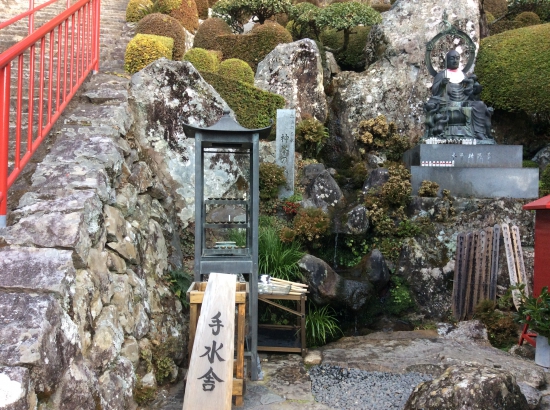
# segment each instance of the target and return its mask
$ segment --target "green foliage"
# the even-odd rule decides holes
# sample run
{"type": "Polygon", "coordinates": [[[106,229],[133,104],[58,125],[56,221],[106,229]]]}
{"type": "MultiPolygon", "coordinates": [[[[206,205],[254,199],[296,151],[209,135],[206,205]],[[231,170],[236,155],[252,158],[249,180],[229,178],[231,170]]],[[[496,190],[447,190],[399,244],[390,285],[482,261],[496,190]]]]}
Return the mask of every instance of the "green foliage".
{"type": "Polygon", "coordinates": [[[155,0],[156,4],[157,3],[161,13],[163,13],[167,14],[174,10],[182,6],[182,0],[155,0]]]}
{"type": "Polygon", "coordinates": [[[143,16],[143,9],[153,6],[153,2],[150,0],[129,0],[126,10],[126,22],[136,22],[140,20],[143,16]]]}
{"type": "Polygon", "coordinates": [[[539,168],[539,164],[534,161],[530,160],[524,160],[522,163],[522,167],[525,168],[539,168]]]}
{"type": "Polygon", "coordinates": [[[321,28],[328,28],[336,30],[350,30],[358,26],[371,26],[380,23],[382,20],[380,14],[372,8],[366,4],[353,1],[342,3],[333,3],[322,9],[317,19],[317,25],[321,28]]]}
{"type": "Polygon", "coordinates": [[[521,303],[519,308],[513,319],[518,323],[529,324],[530,329],[545,337],[550,338],[550,295],[548,291],[548,286],[543,287],[538,297],[528,296],[525,293],[525,285],[522,284],[518,286],[521,298],[521,303]]]}
{"type": "Polygon", "coordinates": [[[212,8],[212,16],[223,19],[231,28],[236,33],[243,33],[244,29],[244,24],[250,19],[250,14],[242,4],[242,0],[219,0],[212,8]]]}
{"type": "Polygon", "coordinates": [[[550,164],[548,164],[544,169],[541,175],[540,174],[539,187],[539,194],[542,198],[542,196],[550,195],[550,164]]]}
{"type": "Polygon", "coordinates": [[[216,49],[222,51],[224,59],[234,58],[238,58],[247,62],[252,68],[255,71],[259,62],[263,60],[278,44],[292,42],[292,35],[282,26],[274,22],[266,21],[263,25],[255,25],[251,32],[245,35],[222,35],[217,37],[216,45],[216,49]]]}
{"type": "Polygon", "coordinates": [[[389,180],[382,186],[381,193],[383,199],[388,205],[401,206],[409,203],[412,190],[412,186],[410,182],[411,175],[409,171],[402,165],[388,167],[389,180]]]}
{"type": "Polygon", "coordinates": [[[398,316],[407,311],[415,307],[415,303],[412,297],[409,289],[403,278],[396,276],[392,276],[391,281],[390,295],[386,303],[387,312],[393,315],[398,316]]]}
{"type": "Polygon", "coordinates": [[[381,115],[376,118],[365,120],[360,122],[358,132],[356,138],[361,155],[373,150],[379,151],[385,153],[389,161],[401,161],[404,152],[411,148],[411,144],[408,138],[398,133],[396,124],[393,122],[388,122],[384,115],[381,115]]]}
{"type": "Polygon", "coordinates": [[[510,31],[482,39],[476,65],[476,72],[483,87],[481,98],[489,104],[497,108],[509,111],[522,111],[532,114],[550,114],[550,84],[548,80],[550,73],[550,24],[544,24],[510,31]]]}
{"type": "Polygon", "coordinates": [[[250,85],[237,81],[222,77],[217,74],[204,71],[201,74],[205,81],[212,85],[224,100],[235,113],[238,121],[244,127],[254,129],[266,127],[270,125],[272,119],[276,118],[276,110],[284,108],[285,102],[284,97],[264,91],[250,85]]]}
{"type": "Polygon", "coordinates": [[[155,35],[141,34],[137,34],[127,45],[125,56],[125,70],[131,74],[139,71],[154,61],[162,57],[170,59],[172,58],[172,52],[174,40],[171,38],[155,35]]]}
{"type": "Polygon", "coordinates": [[[235,80],[237,80],[249,84],[254,85],[254,73],[252,69],[249,64],[242,60],[233,58],[222,61],[219,67],[218,72],[219,75],[235,80]]]}
{"type": "Polygon", "coordinates": [[[155,375],[158,382],[161,383],[167,378],[171,375],[172,367],[174,363],[172,359],[168,357],[163,357],[156,361],[156,371],[155,375]]]}
{"type": "Polygon", "coordinates": [[[181,60],[185,52],[185,33],[182,26],[175,18],[159,13],[154,13],[146,16],[140,20],[136,27],[136,32],[142,34],[150,34],[160,36],[168,37],[173,39],[173,60],[181,60]]]}
{"type": "Polygon", "coordinates": [[[325,345],[328,340],[333,339],[343,334],[338,324],[335,311],[330,306],[325,306],[320,308],[310,303],[308,312],[306,316],[306,334],[307,346],[313,347],[325,345]]]}
{"type": "Polygon", "coordinates": [[[168,275],[168,279],[170,286],[170,288],[175,295],[180,301],[185,308],[189,307],[189,304],[186,298],[186,293],[193,280],[192,276],[189,273],[182,269],[175,269],[177,270],[170,271],[168,275]]]}
{"type": "Polygon", "coordinates": [[[262,162],[259,167],[259,183],[260,199],[270,199],[278,197],[278,189],[286,183],[286,178],[284,174],[284,168],[276,164],[272,163],[262,162]]]}
{"type": "Polygon", "coordinates": [[[298,212],[293,221],[293,229],[297,236],[311,242],[313,242],[319,239],[327,233],[330,223],[330,218],[319,208],[301,208],[298,212]]]}
{"type": "Polygon", "coordinates": [[[311,117],[307,117],[298,123],[295,132],[297,150],[302,153],[303,158],[315,158],[323,146],[329,135],[326,127],[318,119],[311,117]]]}
{"type": "Polygon", "coordinates": [[[291,4],[291,0],[221,0],[213,7],[213,15],[224,19],[237,33],[242,33],[242,26],[246,21],[245,17],[252,17],[253,21],[262,24],[268,19],[280,13],[286,13],[290,10],[291,4]]]}
{"type": "Polygon", "coordinates": [[[176,19],[185,29],[191,33],[195,33],[199,26],[198,14],[197,5],[195,0],[182,0],[181,6],[175,9],[170,12],[170,16],[176,19]]]}
{"type": "Polygon", "coordinates": [[[540,17],[535,13],[526,11],[521,13],[516,16],[514,20],[518,23],[519,27],[526,27],[539,24],[541,23],[540,17]]]}
{"type": "MultiPolygon", "coordinates": [[[[358,26],[353,28],[350,32],[348,45],[345,50],[339,51],[335,53],[335,58],[337,62],[343,70],[359,72],[365,70],[366,58],[364,52],[365,46],[371,27],[358,26]]],[[[343,48],[345,37],[344,32],[331,29],[329,29],[322,32],[320,38],[323,45],[333,50],[339,50],[343,48]]]]}
{"type": "Polygon", "coordinates": [[[211,50],[207,50],[199,48],[193,48],[184,54],[183,60],[191,63],[198,71],[216,72],[219,67],[219,62],[217,54],[211,50]]]}
{"type": "Polygon", "coordinates": [[[261,274],[268,274],[274,277],[286,280],[295,281],[302,281],[302,276],[298,266],[298,262],[304,255],[300,248],[300,243],[296,241],[289,243],[285,243],[280,240],[278,230],[273,227],[262,227],[259,232],[258,245],[258,269],[261,274]]]}
{"type": "Polygon", "coordinates": [[[489,13],[498,18],[506,14],[508,9],[508,7],[507,0],[484,0],[484,10],[489,13]]]}
{"type": "Polygon", "coordinates": [[[228,240],[230,241],[234,241],[236,244],[236,246],[246,246],[247,237],[246,236],[246,230],[241,228],[237,229],[230,229],[229,232],[228,240]]]}
{"type": "Polygon", "coordinates": [[[289,12],[289,17],[291,20],[287,26],[292,35],[294,40],[299,40],[305,38],[319,39],[320,31],[317,25],[316,21],[321,9],[315,5],[307,2],[303,2],[292,6],[289,12]]]}
{"type": "Polygon", "coordinates": [[[210,50],[218,50],[217,36],[223,35],[232,34],[229,26],[223,19],[217,18],[209,18],[202,23],[196,33],[194,40],[194,47],[210,50]]]}
{"type": "Polygon", "coordinates": [[[143,386],[138,376],[133,393],[133,399],[137,404],[142,405],[147,403],[153,400],[156,396],[157,391],[155,387],[143,386]]]}
{"type": "Polygon", "coordinates": [[[496,310],[496,303],[490,300],[483,300],[478,303],[474,310],[474,318],[478,319],[484,324],[487,329],[488,337],[491,345],[497,348],[504,348],[509,347],[517,342],[518,336],[518,330],[517,326],[514,322],[511,314],[504,313],[496,310]]]}
{"type": "Polygon", "coordinates": [[[439,190],[439,184],[436,184],[438,183],[432,181],[424,180],[419,188],[418,192],[418,196],[423,197],[437,197],[437,194],[439,190]]]}

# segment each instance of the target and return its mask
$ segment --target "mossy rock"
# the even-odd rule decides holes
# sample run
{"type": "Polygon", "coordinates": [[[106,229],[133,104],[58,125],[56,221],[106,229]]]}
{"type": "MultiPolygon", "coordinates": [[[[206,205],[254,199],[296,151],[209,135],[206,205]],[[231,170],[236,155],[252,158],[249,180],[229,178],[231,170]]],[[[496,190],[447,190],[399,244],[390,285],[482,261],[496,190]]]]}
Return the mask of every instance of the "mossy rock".
{"type": "Polygon", "coordinates": [[[131,74],[141,70],[152,62],[160,58],[164,57],[168,59],[172,59],[172,53],[174,41],[172,38],[155,35],[145,34],[137,34],[127,45],[125,56],[125,70],[131,74]]]}
{"type": "Polygon", "coordinates": [[[162,9],[162,13],[168,14],[172,11],[178,8],[182,5],[182,0],[156,0],[158,6],[161,11],[162,9]]]}
{"type": "Polygon", "coordinates": [[[209,18],[202,23],[196,33],[194,40],[194,47],[196,47],[211,50],[219,48],[217,37],[221,35],[233,35],[230,27],[223,19],[217,18],[209,18]]]}
{"type": "Polygon", "coordinates": [[[550,114],[550,108],[550,57],[550,24],[543,24],[509,31],[485,38],[481,42],[476,67],[476,73],[483,88],[481,99],[496,108],[508,111],[523,111],[529,114],[550,114]]]}
{"type": "Polygon", "coordinates": [[[489,12],[490,13],[497,18],[502,16],[506,13],[508,9],[508,5],[507,0],[485,0],[484,3],[484,8],[485,12],[489,12]]]}
{"type": "Polygon", "coordinates": [[[515,17],[514,21],[517,22],[520,27],[526,27],[540,24],[541,22],[540,18],[536,13],[532,12],[522,12],[515,17]]]}
{"type": "Polygon", "coordinates": [[[151,0],[129,0],[126,10],[126,22],[135,22],[139,21],[142,17],[142,9],[145,7],[149,7],[153,4],[151,0]]]}
{"type": "Polygon", "coordinates": [[[218,56],[215,51],[207,50],[200,48],[193,48],[186,53],[184,57],[184,61],[189,61],[197,70],[202,71],[214,72],[218,71],[219,65],[219,61],[218,56]]]}
{"type": "Polygon", "coordinates": [[[245,35],[222,35],[217,37],[217,44],[216,49],[222,51],[224,59],[235,58],[240,58],[247,62],[255,72],[258,64],[279,44],[284,43],[289,43],[293,41],[292,36],[285,28],[278,24],[267,20],[263,25],[256,24],[250,33],[245,35]]]}
{"type": "Polygon", "coordinates": [[[285,102],[284,97],[261,90],[253,86],[240,81],[227,78],[211,72],[201,71],[201,76],[215,89],[234,112],[240,125],[244,127],[253,129],[262,128],[269,126],[272,120],[276,120],[276,110],[284,108],[285,102]]]}
{"type": "Polygon", "coordinates": [[[136,32],[142,34],[150,34],[160,36],[169,37],[174,40],[173,60],[181,60],[186,51],[185,46],[185,33],[181,24],[175,19],[167,15],[159,13],[152,13],[140,20],[136,28],[136,32]]]}
{"type": "Polygon", "coordinates": [[[198,17],[203,20],[207,20],[208,18],[209,1],[207,0],[195,0],[197,8],[198,13],[198,17]]]}
{"type": "Polygon", "coordinates": [[[181,7],[177,8],[170,12],[170,16],[177,20],[186,30],[193,34],[196,32],[199,26],[199,20],[197,6],[195,0],[182,0],[181,7]]]}
{"type": "Polygon", "coordinates": [[[233,58],[233,59],[224,60],[220,65],[218,70],[218,74],[224,77],[229,78],[235,80],[241,81],[248,84],[254,84],[254,73],[252,69],[249,64],[242,60],[233,58]]]}
{"type": "MultiPolygon", "coordinates": [[[[335,54],[335,57],[342,70],[363,71],[365,68],[366,61],[364,53],[365,44],[371,28],[360,26],[359,27],[355,27],[350,35],[348,47],[345,51],[339,52],[335,54]]],[[[332,49],[339,49],[343,44],[344,40],[344,36],[343,32],[330,29],[324,31],[321,35],[321,41],[323,45],[332,49]]]]}

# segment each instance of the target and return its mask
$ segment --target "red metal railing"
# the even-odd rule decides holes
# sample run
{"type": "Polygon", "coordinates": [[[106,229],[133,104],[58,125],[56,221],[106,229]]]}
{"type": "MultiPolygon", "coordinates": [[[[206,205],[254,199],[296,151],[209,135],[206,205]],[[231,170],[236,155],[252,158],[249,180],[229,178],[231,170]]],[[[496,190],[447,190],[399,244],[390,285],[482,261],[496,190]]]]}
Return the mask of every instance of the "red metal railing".
{"type": "Polygon", "coordinates": [[[99,42],[100,0],[79,0],[73,5],[67,0],[67,9],[38,29],[34,30],[34,13],[58,0],[52,0],[34,8],[34,1],[30,0],[30,6],[28,11],[0,24],[0,29],[29,16],[29,35],[0,55],[0,227],[6,226],[7,200],[7,192],[46,136],[55,122],[90,72],[99,69],[99,42]]]}

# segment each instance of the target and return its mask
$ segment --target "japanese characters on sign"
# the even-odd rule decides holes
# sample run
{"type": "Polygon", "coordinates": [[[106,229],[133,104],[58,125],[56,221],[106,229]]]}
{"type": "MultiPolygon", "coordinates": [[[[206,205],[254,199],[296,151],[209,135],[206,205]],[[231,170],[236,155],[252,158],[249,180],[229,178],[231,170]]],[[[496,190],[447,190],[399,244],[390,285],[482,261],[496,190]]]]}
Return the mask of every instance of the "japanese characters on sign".
{"type": "MultiPolygon", "coordinates": [[[[213,391],[216,386],[216,382],[220,383],[224,381],[214,373],[212,366],[210,366],[209,370],[202,376],[198,377],[199,380],[203,380],[202,385],[203,391],[213,391]]],[[[212,340],[212,346],[204,346],[206,351],[201,357],[205,357],[211,365],[216,361],[222,362],[226,360],[220,356],[219,352],[223,347],[223,343],[220,343],[218,348],[217,345],[217,340],[212,340]]],[[[211,318],[211,324],[208,325],[211,329],[212,335],[217,336],[220,334],[220,330],[224,327],[220,319],[221,313],[219,310],[218,313],[211,318]]]]}

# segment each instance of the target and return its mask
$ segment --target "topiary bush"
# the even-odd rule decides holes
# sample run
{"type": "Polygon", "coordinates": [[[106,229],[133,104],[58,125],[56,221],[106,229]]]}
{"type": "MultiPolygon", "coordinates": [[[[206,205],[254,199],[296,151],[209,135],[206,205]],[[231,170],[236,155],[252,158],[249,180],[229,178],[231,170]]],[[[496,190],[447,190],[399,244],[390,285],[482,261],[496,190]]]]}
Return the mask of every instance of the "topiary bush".
{"type": "Polygon", "coordinates": [[[485,38],[481,42],[476,67],[476,73],[483,88],[481,99],[496,108],[508,111],[523,111],[530,114],[541,114],[548,115],[550,111],[550,58],[550,23],[510,31],[485,38]]]}
{"type": "Polygon", "coordinates": [[[173,55],[173,60],[181,60],[185,52],[185,33],[181,24],[175,19],[167,15],[159,13],[154,13],[146,16],[140,20],[136,27],[136,32],[142,34],[150,34],[160,36],[168,37],[172,38],[174,42],[173,55]]]}
{"type": "Polygon", "coordinates": [[[172,11],[178,8],[182,5],[182,0],[155,0],[158,5],[158,6],[162,13],[168,14],[172,11]]]}
{"type": "Polygon", "coordinates": [[[217,37],[221,35],[231,35],[232,33],[231,29],[227,23],[223,19],[214,17],[206,20],[201,24],[194,38],[194,47],[196,47],[211,50],[219,49],[219,45],[217,37]]]}
{"type": "MultiPolygon", "coordinates": [[[[335,57],[342,70],[353,71],[363,71],[365,67],[366,61],[364,50],[367,39],[371,29],[370,27],[358,26],[353,29],[349,36],[349,42],[347,47],[345,50],[336,52],[335,57]]],[[[322,32],[320,38],[323,45],[328,48],[337,50],[343,47],[344,41],[344,35],[343,31],[338,31],[331,29],[322,32]]]]}
{"type": "Polygon", "coordinates": [[[518,23],[519,27],[526,27],[540,24],[541,22],[540,18],[536,13],[532,12],[522,12],[515,17],[514,22],[518,23]]]}
{"type": "Polygon", "coordinates": [[[264,162],[259,165],[259,195],[261,199],[273,199],[277,197],[279,188],[286,183],[286,178],[284,174],[284,168],[276,164],[264,162]]]}
{"type": "Polygon", "coordinates": [[[276,118],[276,110],[284,108],[285,102],[284,98],[278,95],[261,90],[251,85],[238,81],[223,77],[215,73],[203,71],[200,73],[206,82],[210,83],[234,112],[235,112],[238,122],[244,127],[253,129],[266,127],[271,124],[271,120],[276,118]]]}
{"type": "Polygon", "coordinates": [[[195,0],[196,5],[198,14],[198,17],[203,20],[207,20],[208,18],[208,14],[209,4],[208,0],[195,0]]]}
{"type": "Polygon", "coordinates": [[[259,62],[279,44],[292,42],[292,35],[282,26],[274,22],[266,21],[264,24],[255,26],[250,34],[242,35],[222,35],[217,37],[217,44],[216,49],[223,53],[224,59],[235,58],[240,58],[247,62],[252,68],[255,71],[259,62]]]}
{"type": "Polygon", "coordinates": [[[312,117],[308,117],[299,122],[296,128],[295,135],[295,139],[298,151],[301,152],[304,158],[315,158],[323,146],[329,135],[327,130],[323,123],[312,117]]]}
{"type": "Polygon", "coordinates": [[[174,18],[188,31],[192,34],[196,32],[199,26],[199,21],[197,7],[195,0],[182,0],[181,6],[175,9],[170,12],[170,16],[174,18]]]}
{"type": "Polygon", "coordinates": [[[200,48],[193,48],[187,52],[184,57],[183,60],[191,63],[197,70],[201,71],[216,72],[219,67],[219,62],[217,54],[213,51],[200,48]]]}
{"type": "Polygon", "coordinates": [[[498,18],[499,17],[503,16],[508,11],[508,7],[507,0],[485,0],[484,3],[484,8],[485,12],[491,13],[493,15],[498,18]]]}
{"type": "Polygon", "coordinates": [[[163,57],[170,59],[172,58],[173,43],[174,42],[172,38],[153,35],[141,34],[137,34],[127,45],[125,56],[125,70],[131,74],[141,70],[142,69],[152,62],[163,57]]]}
{"type": "Polygon", "coordinates": [[[153,4],[151,0],[129,0],[126,10],[126,22],[137,22],[142,18],[143,14],[143,9],[152,6],[153,4]]]}
{"type": "Polygon", "coordinates": [[[254,73],[252,69],[249,64],[242,60],[234,58],[225,60],[219,65],[218,74],[224,77],[243,82],[249,84],[254,85],[254,73]]]}

